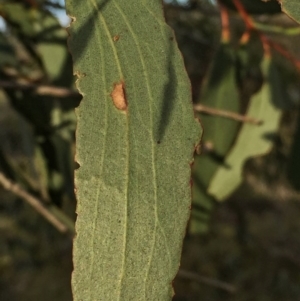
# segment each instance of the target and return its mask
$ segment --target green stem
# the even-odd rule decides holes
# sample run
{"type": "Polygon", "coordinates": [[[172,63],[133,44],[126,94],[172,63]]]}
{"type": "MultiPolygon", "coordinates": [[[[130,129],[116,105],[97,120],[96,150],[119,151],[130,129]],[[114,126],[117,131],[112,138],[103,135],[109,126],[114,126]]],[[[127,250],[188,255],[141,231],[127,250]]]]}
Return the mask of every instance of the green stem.
{"type": "Polygon", "coordinates": [[[287,35],[291,36],[300,34],[300,27],[296,27],[286,28],[274,25],[270,25],[264,24],[257,22],[253,21],[253,26],[258,30],[274,33],[287,35]]]}

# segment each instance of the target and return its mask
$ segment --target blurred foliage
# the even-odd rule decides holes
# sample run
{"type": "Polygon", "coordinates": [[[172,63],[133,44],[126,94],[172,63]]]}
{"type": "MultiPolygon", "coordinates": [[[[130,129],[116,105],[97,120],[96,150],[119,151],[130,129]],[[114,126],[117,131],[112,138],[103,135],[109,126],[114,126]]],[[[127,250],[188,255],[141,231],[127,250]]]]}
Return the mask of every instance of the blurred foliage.
{"type": "MultiPolygon", "coordinates": [[[[174,2],[165,5],[166,20],[173,28],[191,80],[194,103],[220,110],[226,110],[245,115],[251,114],[251,101],[256,94],[263,93],[267,80],[261,66],[266,53],[261,34],[270,41],[272,68],[268,84],[275,91],[278,101],[272,104],[280,112],[281,120],[273,131],[262,137],[258,125],[246,124],[251,135],[249,146],[256,147],[255,158],[242,158],[243,172],[236,175],[244,180],[239,187],[226,187],[230,192],[221,205],[207,192],[214,175],[221,169],[231,176],[232,167],[229,158],[245,125],[235,120],[200,112],[196,112],[204,128],[201,155],[197,155],[193,167],[193,204],[189,230],[185,241],[181,267],[198,274],[221,280],[237,287],[235,295],[214,287],[179,277],[175,280],[175,300],[259,300],[300,300],[300,260],[298,256],[300,247],[299,201],[300,177],[300,125],[299,116],[300,94],[299,77],[300,37],[297,24],[280,12],[277,1],[266,2],[245,0],[240,1],[258,26],[258,31],[253,30],[247,41],[241,42],[246,26],[231,0],[221,0],[222,4],[229,8],[230,38],[224,41],[219,7],[203,0],[190,0],[185,6],[174,2]],[[255,143],[258,138],[273,148],[268,154],[255,143]]],[[[63,10],[58,3],[44,0],[27,0],[22,1],[2,0],[0,4],[0,15],[7,28],[0,30],[0,172],[40,199],[44,206],[54,208],[60,217],[75,220],[75,201],[73,181],[74,159],[74,135],[76,124],[74,108],[78,106],[80,99],[74,88],[71,59],[67,49],[67,33],[53,14],[54,9],[63,10]]],[[[0,301],[71,300],[70,282],[72,241],[69,235],[59,233],[26,203],[0,187],[0,301]]],[[[260,116],[250,116],[254,118],[274,118],[263,110],[260,116]]]]}
{"type": "MultiPolygon", "coordinates": [[[[192,211],[192,218],[190,224],[190,232],[195,233],[205,231],[208,225],[206,218],[209,217],[209,212],[213,207],[213,198],[206,191],[215,174],[222,164],[222,160],[229,150],[236,136],[239,125],[237,121],[217,116],[205,115],[201,116],[202,125],[205,130],[202,139],[202,154],[195,157],[193,179],[194,183],[193,188],[193,205],[195,210],[192,211]],[[202,223],[201,219],[204,219],[202,223]]],[[[239,95],[236,86],[236,62],[235,55],[231,48],[226,41],[222,41],[214,56],[213,62],[202,85],[201,93],[199,97],[201,104],[212,108],[239,113],[240,109],[239,95]]]]}
{"type": "MultiPolygon", "coordinates": [[[[270,14],[279,13],[281,12],[281,8],[279,2],[276,0],[269,0],[265,1],[257,0],[243,0],[242,3],[248,13],[253,14],[263,14],[267,13],[270,14]]],[[[231,9],[236,10],[236,8],[233,0],[222,0],[221,3],[225,5],[231,9]]]]}
{"type": "MultiPolygon", "coordinates": [[[[12,180],[16,182],[33,195],[39,198],[43,205],[65,222],[69,223],[75,219],[75,201],[73,181],[74,159],[74,134],[76,123],[74,108],[79,104],[80,96],[69,96],[62,98],[53,87],[73,90],[72,62],[66,46],[67,33],[49,9],[52,4],[46,1],[0,1],[0,15],[4,21],[6,28],[1,30],[0,37],[0,171],[12,180]]],[[[70,236],[59,233],[22,200],[1,189],[0,256],[0,300],[71,300],[70,288],[71,250],[72,241],[70,236]],[[49,289],[49,295],[42,288],[45,283],[49,289]]]]}
{"type": "Polygon", "coordinates": [[[219,167],[214,177],[211,181],[208,188],[208,193],[212,195],[218,200],[224,200],[242,183],[243,179],[242,171],[244,163],[247,159],[269,152],[273,142],[274,136],[277,131],[281,117],[280,103],[282,102],[283,89],[280,78],[271,58],[266,55],[262,61],[261,66],[263,78],[263,83],[259,91],[251,97],[246,113],[250,116],[254,116],[263,124],[255,125],[246,123],[242,125],[235,142],[231,149],[229,154],[224,158],[223,166],[219,167]]]}

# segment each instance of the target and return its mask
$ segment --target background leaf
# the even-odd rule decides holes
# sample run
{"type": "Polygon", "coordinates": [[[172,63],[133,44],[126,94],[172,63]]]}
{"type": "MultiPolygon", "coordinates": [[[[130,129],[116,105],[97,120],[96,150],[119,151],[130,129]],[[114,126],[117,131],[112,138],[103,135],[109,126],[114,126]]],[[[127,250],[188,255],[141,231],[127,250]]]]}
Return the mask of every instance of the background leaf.
{"type": "Polygon", "coordinates": [[[245,162],[248,158],[264,154],[271,149],[273,137],[278,128],[281,115],[281,111],[275,106],[282,101],[280,90],[281,82],[279,74],[269,57],[265,57],[262,63],[262,71],[265,78],[262,88],[251,98],[247,114],[248,115],[263,121],[263,125],[257,126],[249,124],[244,124],[241,129],[235,144],[226,158],[224,166],[218,169],[217,173],[212,180],[208,189],[209,193],[217,199],[222,200],[226,199],[242,182],[242,169],[245,162]]]}
{"type": "MultiPolygon", "coordinates": [[[[217,170],[222,164],[223,159],[229,150],[236,136],[238,128],[238,122],[227,118],[203,114],[199,114],[204,131],[202,142],[202,154],[195,157],[195,162],[193,166],[193,205],[192,218],[190,224],[190,229],[191,233],[198,233],[205,232],[208,227],[208,222],[212,208],[214,207],[214,201],[212,197],[207,194],[207,189],[212,178],[217,170]]],[[[240,109],[239,95],[236,80],[236,68],[235,55],[234,51],[230,45],[222,42],[219,48],[215,55],[215,58],[203,86],[200,98],[200,103],[205,106],[220,110],[225,110],[237,113],[240,109]]]]}

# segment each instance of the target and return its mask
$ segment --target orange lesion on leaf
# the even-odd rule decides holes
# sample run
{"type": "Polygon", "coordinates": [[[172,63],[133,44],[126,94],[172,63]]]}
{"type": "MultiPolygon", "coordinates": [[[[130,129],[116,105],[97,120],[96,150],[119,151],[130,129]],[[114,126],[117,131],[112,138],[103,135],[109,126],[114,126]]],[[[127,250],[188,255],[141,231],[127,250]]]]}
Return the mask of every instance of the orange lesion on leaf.
{"type": "Polygon", "coordinates": [[[122,111],[125,111],[127,108],[127,103],[125,91],[125,86],[123,81],[118,82],[120,83],[115,83],[114,86],[112,93],[110,95],[116,108],[122,111]]]}
{"type": "Polygon", "coordinates": [[[119,35],[115,35],[113,38],[113,41],[116,42],[120,39],[120,36],[119,35]]]}

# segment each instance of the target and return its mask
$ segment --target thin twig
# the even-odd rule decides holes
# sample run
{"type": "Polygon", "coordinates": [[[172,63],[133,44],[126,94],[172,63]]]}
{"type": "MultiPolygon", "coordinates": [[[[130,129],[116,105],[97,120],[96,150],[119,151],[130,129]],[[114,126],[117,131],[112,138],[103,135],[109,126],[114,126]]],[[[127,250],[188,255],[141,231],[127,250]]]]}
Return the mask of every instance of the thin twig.
{"type": "Polygon", "coordinates": [[[255,29],[254,27],[252,18],[249,15],[245,9],[243,5],[240,1],[241,0],[233,0],[233,2],[239,13],[243,19],[247,28],[247,30],[251,30],[255,29]]]}
{"type": "Polygon", "coordinates": [[[33,90],[34,93],[40,95],[48,95],[62,98],[67,97],[80,97],[79,93],[73,90],[67,88],[52,86],[42,85],[28,84],[30,83],[22,84],[10,81],[0,81],[0,86],[1,88],[12,89],[29,90],[33,90]]]}
{"type": "Polygon", "coordinates": [[[218,116],[235,120],[241,122],[248,123],[256,125],[260,125],[264,122],[261,120],[260,120],[247,116],[235,113],[230,111],[222,110],[217,109],[205,106],[200,104],[196,104],[195,106],[194,104],[194,110],[201,113],[205,113],[211,115],[218,116]]]}
{"type": "Polygon", "coordinates": [[[180,269],[177,275],[179,277],[188,279],[194,281],[198,283],[204,284],[220,289],[227,291],[227,292],[232,294],[236,292],[236,287],[230,284],[223,282],[219,280],[214,279],[202,276],[192,272],[180,269]]]}
{"type": "Polygon", "coordinates": [[[270,25],[262,23],[255,21],[253,21],[253,26],[254,26],[256,30],[261,30],[267,32],[278,34],[289,35],[289,36],[298,35],[300,34],[300,27],[289,27],[287,28],[279,26],[274,25],[270,25]]]}
{"type": "Polygon", "coordinates": [[[17,196],[21,198],[29,204],[40,214],[62,233],[65,233],[69,231],[68,227],[64,224],[55,216],[44,206],[42,204],[38,199],[31,195],[20,187],[18,184],[14,183],[7,178],[1,171],[0,173],[0,182],[6,190],[10,191],[11,192],[17,196]]]}

